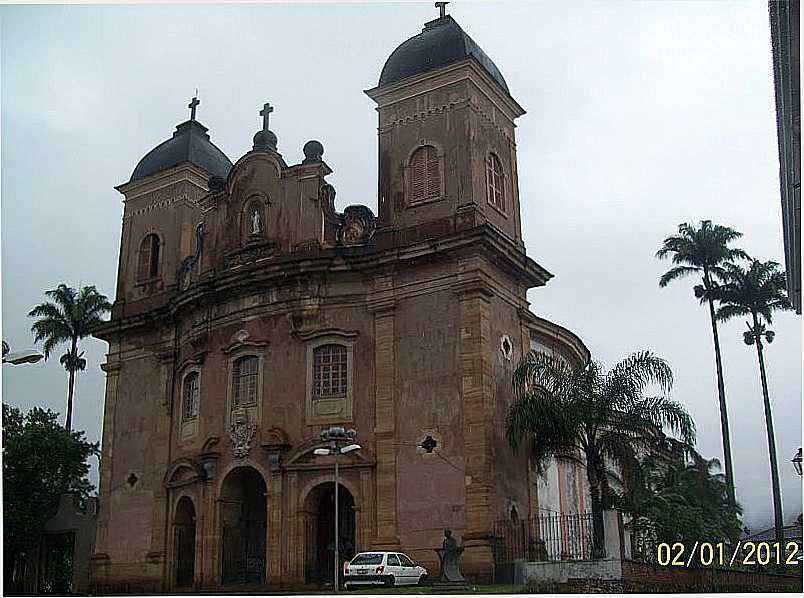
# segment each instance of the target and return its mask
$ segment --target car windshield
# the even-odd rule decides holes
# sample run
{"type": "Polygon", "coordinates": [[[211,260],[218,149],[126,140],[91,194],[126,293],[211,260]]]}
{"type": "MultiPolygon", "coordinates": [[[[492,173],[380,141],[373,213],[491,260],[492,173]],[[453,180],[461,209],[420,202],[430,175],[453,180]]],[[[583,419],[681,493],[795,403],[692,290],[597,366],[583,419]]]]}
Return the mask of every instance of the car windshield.
{"type": "Polygon", "coordinates": [[[355,556],[352,560],[350,564],[355,565],[378,565],[382,563],[383,557],[383,553],[362,553],[355,556]]]}

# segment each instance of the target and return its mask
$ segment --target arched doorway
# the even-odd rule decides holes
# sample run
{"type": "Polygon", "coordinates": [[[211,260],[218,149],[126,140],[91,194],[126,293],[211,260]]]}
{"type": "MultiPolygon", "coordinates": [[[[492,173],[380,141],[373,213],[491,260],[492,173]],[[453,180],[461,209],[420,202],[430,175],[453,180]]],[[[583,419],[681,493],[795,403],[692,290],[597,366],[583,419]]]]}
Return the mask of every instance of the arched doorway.
{"type": "MultiPolygon", "coordinates": [[[[333,582],[334,573],[335,503],[334,482],[319,485],[311,491],[305,502],[305,580],[309,583],[333,582]]],[[[340,537],[339,554],[341,563],[352,558],[356,551],[355,501],[350,491],[339,483],[339,533],[340,537]]]]}
{"type": "Polygon", "coordinates": [[[196,518],[194,505],[189,497],[185,496],[178,501],[174,518],[174,544],[175,564],[174,579],[176,587],[192,587],[194,579],[194,575],[196,532],[196,518]]]}
{"type": "Polygon", "coordinates": [[[222,486],[220,498],[221,541],[222,553],[221,583],[225,585],[244,584],[264,584],[266,553],[267,489],[262,476],[252,467],[240,467],[231,471],[226,477],[222,486]]]}

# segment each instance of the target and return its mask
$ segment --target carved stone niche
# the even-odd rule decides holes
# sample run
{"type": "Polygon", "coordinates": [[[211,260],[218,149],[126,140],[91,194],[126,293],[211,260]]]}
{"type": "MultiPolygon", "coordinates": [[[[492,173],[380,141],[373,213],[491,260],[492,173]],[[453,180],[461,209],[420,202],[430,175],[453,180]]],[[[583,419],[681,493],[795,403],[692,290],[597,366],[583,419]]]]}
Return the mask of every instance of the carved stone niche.
{"type": "Polygon", "coordinates": [[[274,427],[263,434],[262,442],[261,446],[268,456],[270,468],[273,473],[279,473],[283,456],[287,453],[291,446],[286,433],[282,428],[274,427]]]}
{"type": "Polygon", "coordinates": [[[211,436],[204,442],[200,456],[201,466],[204,472],[206,482],[216,479],[217,469],[217,463],[220,457],[220,453],[218,449],[219,439],[217,436],[211,436]]]}

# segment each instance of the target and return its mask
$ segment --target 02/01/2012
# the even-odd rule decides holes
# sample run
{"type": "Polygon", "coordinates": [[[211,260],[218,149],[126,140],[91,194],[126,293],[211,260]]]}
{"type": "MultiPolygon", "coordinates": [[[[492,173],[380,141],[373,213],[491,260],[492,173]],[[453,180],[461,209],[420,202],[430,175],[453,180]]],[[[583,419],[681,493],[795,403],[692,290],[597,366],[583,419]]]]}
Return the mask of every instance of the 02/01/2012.
{"type": "Polygon", "coordinates": [[[657,563],[662,566],[682,566],[689,567],[693,565],[714,566],[753,565],[801,565],[798,555],[801,548],[796,541],[780,542],[764,542],[740,541],[733,547],[727,543],[696,542],[691,548],[680,541],[672,544],[660,543],[657,547],[657,563]]]}

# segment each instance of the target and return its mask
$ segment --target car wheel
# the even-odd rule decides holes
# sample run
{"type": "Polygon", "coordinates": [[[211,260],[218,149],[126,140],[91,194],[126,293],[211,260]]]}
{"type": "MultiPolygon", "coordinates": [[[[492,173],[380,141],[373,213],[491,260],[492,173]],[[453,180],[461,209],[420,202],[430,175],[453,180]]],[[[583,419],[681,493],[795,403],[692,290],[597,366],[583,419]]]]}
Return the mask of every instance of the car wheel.
{"type": "Polygon", "coordinates": [[[390,587],[395,585],[395,580],[393,575],[389,575],[386,579],[386,586],[390,587]]]}
{"type": "Polygon", "coordinates": [[[418,581],[418,585],[421,586],[425,585],[427,580],[427,574],[423,574],[419,577],[418,581]]]}

